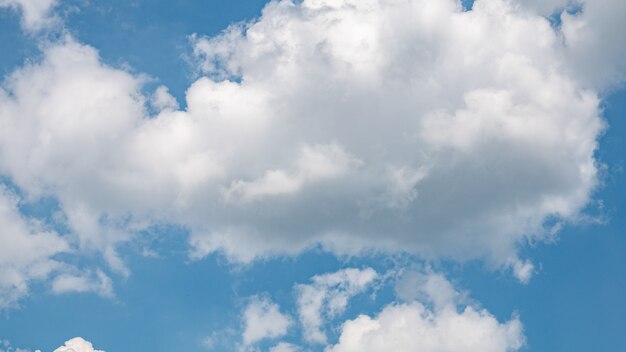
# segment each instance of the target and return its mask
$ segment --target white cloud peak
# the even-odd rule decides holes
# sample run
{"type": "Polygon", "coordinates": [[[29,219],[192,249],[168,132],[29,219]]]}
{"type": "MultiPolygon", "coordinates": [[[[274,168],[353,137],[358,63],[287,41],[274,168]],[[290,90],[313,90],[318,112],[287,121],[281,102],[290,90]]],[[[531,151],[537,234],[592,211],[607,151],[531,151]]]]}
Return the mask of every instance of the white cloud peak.
{"type": "Polygon", "coordinates": [[[106,352],[104,351],[94,349],[92,343],[89,342],[79,337],[77,337],[72,339],[65,342],[64,346],[58,348],[53,352],[106,352]]]}

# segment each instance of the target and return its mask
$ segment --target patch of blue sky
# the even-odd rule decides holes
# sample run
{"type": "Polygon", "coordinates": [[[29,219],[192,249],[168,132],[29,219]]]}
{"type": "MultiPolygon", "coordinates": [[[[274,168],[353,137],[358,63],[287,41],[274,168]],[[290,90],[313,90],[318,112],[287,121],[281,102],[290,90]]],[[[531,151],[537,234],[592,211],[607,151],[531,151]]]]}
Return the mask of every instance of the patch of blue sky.
{"type": "Polygon", "coordinates": [[[550,23],[554,28],[558,29],[561,27],[562,19],[562,14],[575,15],[582,13],[583,9],[583,5],[579,3],[575,2],[571,2],[569,5],[564,8],[557,8],[553,13],[546,17],[550,22],[550,23]]]}
{"type": "Polygon", "coordinates": [[[461,2],[462,6],[465,11],[470,11],[473,7],[475,0],[461,0],[461,2]]]}
{"type": "Polygon", "coordinates": [[[0,40],[2,51],[0,58],[0,76],[5,77],[12,72],[17,67],[22,65],[27,58],[31,58],[39,55],[39,51],[36,42],[21,30],[19,16],[16,15],[15,11],[6,9],[0,9],[0,40]]]}

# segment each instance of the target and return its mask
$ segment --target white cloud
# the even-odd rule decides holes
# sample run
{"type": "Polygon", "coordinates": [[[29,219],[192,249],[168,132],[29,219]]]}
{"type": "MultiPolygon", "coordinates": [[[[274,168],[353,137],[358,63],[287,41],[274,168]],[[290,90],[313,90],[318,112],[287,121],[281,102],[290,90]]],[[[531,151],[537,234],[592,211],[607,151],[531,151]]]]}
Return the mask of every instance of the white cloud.
{"type": "Polygon", "coordinates": [[[62,267],[62,263],[54,259],[55,255],[69,251],[69,244],[56,233],[46,230],[38,223],[22,217],[18,209],[18,197],[4,187],[0,185],[0,244],[0,303],[0,310],[16,306],[19,300],[28,293],[30,283],[35,280],[43,280],[62,267]]]}
{"type": "Polygon", "coordinates": [[[582,2],[580,13],[570,14],[566,11],[561,14],[562,25],[561,29],[566,48],[566,52],[572,74],[579,76],[588,84],[599,89],[613,88],[623,83],[626,78],[626,63],[623,58],[626,54],[626,38],[622,35],[626,30],[624,15],[626,11],[626,2],[618,0],[590,0],[582,2]]]}
{"type": "Polygon", "coordinates": [[[282,342],[271,348],[270,348],[269,352],[294,352],[301,351],[299,347],[293,344],[282,342]]]}
{"type": "Polygon", "coordinates": [[[120,190],[90,189],[95,184],[87,179],[94,176],[102,181],[109,177],[119,178],[125,175],[103,174],[98,155],[116,159],[114,155],[102,148],[112,136],[130,127],[131,120],[144,109],[127,93],[139,84],[135,78],[123,72],[99,66],[95,51],[91,48],[74,44],[58,46],[53,45],[48,49],[46,63],[42,65],[29,65],[16,72],[4,82],[4,89],[0,90],[0,120],[10,124],[0,134],[1,144],[10,148],[0,153],[0,168],[5,171],[12,168],[11,177],[32,200],[45,195],[56,196],[62,203],[65,225],[72,229],[82,250],[100,250],[114,269],[121,272],[126,270],[113,249],[114,244],[128,239],[128,228],[121,232],[116,223],[121,218],[112,218],[93,210],[120,190]],[[19,102],[8,97],[6,89],[20,96],[19,102]],[[25,118],[15,118],[23,113],[25,118]]]}
{"type": "Polygon", "coordinates": [[[105,352],[103,351],[94,349],[92,343],[89,342],[79,337],[77,337],[65,342],[64,346],[58,348],[53,352],[105,352]]]}
{"type": "Polygon", "coordinates": [[[114,297],[112,281],[105,273],[100,270],[93,272],[88,272],[76,274],[65,273],[54,278],[52,282],[52,291],[57,294],[73,292],[83,293],[88,292],[93,292],[104,297],[114,297]]]}
{"type": "Polygon", "coordinates": [[[412,351],[429,352],[458,352],[469,351],[502,352],[519,350],[523,345],[523,336],[521,323],[515,318],[503,324],[499,323],[494,317],[484,310],[477,310],[471,307],[467,307],[461,312],[450,310],[435,312],[429,310],[422,304],[417,302],[409,304],[399,304],[387,306],[374,318],[363,315],[344,324],[338,344],[326,349],[327,352],[350,352],[388,351],[406,352],[412,351]]]}
{"type": "Polygon", "coordinates": [[[530,280],[534,272],[534,265],[529,261],[515,261],[512,266],[513,273],[518,280],[523,283],[528,283],[530,280]]]}
{"type": "Polygon", "coordinates": [[[343,324],[338,344],[326,348],[326,352],[351,352],[388,351],[407,352],[411,351],[430,352],[455,352],[472,351],[499,352],[516,351],[523,347],[525,342],[522,325],[519,319],[515,317],[505,323],[501,323],[485,309],[464,305],[458,308],[460,295],[441,274],[431,273],[413,273],[401,291],[405,298],[416,297],[408,303],[389,304],[374,318],[362,315],[343,324]],[[432,304],[431,309],[425,304],[432,304]]]}
{"type": "Polygon", "coordinates": [[[244,345],[252,345],[262,340],[278,338],[283,336],[287,333],[292,321],[288,316],[281,313],[278,305],[265,298],[256,297],[251,299],[243,314],[244,329],[243,334],[243,339],[244,345]]]}
{"type": "Polygon", "coordinates": [[[303,330],[303,335],[306,341],[316,343],[326,343],[327,337],[323,330],[326,320],[336,317],[344,312],[350,299],[354,296],[365,291],[374,281],[378,275],[373,269],[367,268],[362,270],[350,268],[333,273],[313,276],[311,284],[301,284],[296,286],[299,319],[303,330]]]}
{"type": "Polygon", "coordinates": [[[51,12],[52,8],[56,5],[57,0],[0,0],[0,7],[8,7],[21,12],[22,18],[22,25],[26,30],[33,31],[41,29],[54,23],[55,19],[51,12]]]}
{"type": "Polygon", "coordinates": [[[586,85],[604,91],[617,87],[624,82],[626,71],[626,64],[623,59],[626,54],[626,38],[621,35],[626,29],[626,25],[622,18],[626,12],[626,2],[618,0],[515,0],[517,5],[533,14],[553,17],[558,20],[559,34],[563,44],[563,56],[569,74],[577,78],[586,85]]]}
{"type": "Polygon", "coordinates": [[[462,302],[464,296],[456,290],[453,286],[442,274],[430,272],[412,271],[403,274],[396,284],[396,296],[400,299],[406,302],[420,301],[425,304],[428,304],[438,310],[450,308],[454,308],[458,302],[462,302]]]}
{"type": "Polygon", "coordinates": [[[177,101],[169,92],[168,88],[164,86],[159,86],[155,91],[151,98],[150,102],[152,106],[156,111],[160,112],[167,109],[172,110],[176,110],[180,108],[177,101]]]}
{"type": "Polygon", "coordinates": [[[594,154],[603,125],[593,79],[572,69],[577,46],[572,33],[611,33],[600,24],[598,9],[580,15],[593,30],[579,32],[565,18],[561,33],[554,30],[545,18],[505,0],[479,0],[472,11],[462,12],[458,1],[400,0],[306,0],[298,3],[279,1],[269,3],[258,20],[231,28],[216,38],[194,37],[194,48],[208,77],[238,77],[230,82],[203,77],[188,87],[185,110],[176,110],[176,103],[163,87],[150,97],[140,94],[143,78],[102,64],[95,50],[67,38],[45,48],[42,61],[27,65],[7,78],[0,93],[0,170],[31,197],[48,196],[57,198],[81,250],[100,250],[115,271],[128,274],[115,248],[154,223],[176,223],[192,230],[190,242],[195,259],[217,251],[238,262],[271,255],[294,254],[318,244],[338,254],[359,254],[370,250],[411,252],[425,258],[486,259],[495,266],[510,266],[522,281],[530,278],[532,264],[518,258],[516,247],[528,239],[549,237],[544,220],[575,221],[598,183],[594,154]],[[159,113],[148,117],[147,102],[159,113]]]}

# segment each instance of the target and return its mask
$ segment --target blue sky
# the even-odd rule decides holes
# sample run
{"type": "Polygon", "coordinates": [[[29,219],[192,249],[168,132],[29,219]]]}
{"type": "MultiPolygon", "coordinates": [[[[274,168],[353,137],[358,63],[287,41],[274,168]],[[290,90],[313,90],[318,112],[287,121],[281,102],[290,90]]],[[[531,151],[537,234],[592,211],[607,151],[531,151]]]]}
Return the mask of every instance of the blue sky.
{"type": "Polygon", "coordinates": [[[93,344],[70,343],[58,352],[125,351],[619,351],[626,348],[626,256],[626,177],[624,173],[626,100],[623,28],[626,6],[615,0],[584,2],[573,8],[565,1],[534,2],[481,0],[466,12],[457,1],[274,1],[118,1],[46,0],[42,11],[32,9],[35,0],[0,1],[0,70],[4,78],[0,94],[0,226],[0,352],[52,351],[77,336],[93,344]]]}

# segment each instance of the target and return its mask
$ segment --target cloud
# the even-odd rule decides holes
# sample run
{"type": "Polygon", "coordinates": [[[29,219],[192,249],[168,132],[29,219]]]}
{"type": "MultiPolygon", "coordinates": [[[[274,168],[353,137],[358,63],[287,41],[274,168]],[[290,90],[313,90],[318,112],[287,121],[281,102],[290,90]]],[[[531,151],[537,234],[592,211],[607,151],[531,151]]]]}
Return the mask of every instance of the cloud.
{"type": "Polygon", "coordinates": [[[58,348],[53,352],[105,352],[103,351],[94,349],[92,344],[80,337],[77,337],[65,342],[64,346],[58,348]]]}
{"type": "Polygon", "coordinates": [[[22,20],[22,27],[29,31],[36,31],[53,24],[55,20],[51,13],[52,8],[56,5],[57,0],[0,0],[0,7],[8,7],[21,12],[22,20]]]}
{"type": "Polygon", "coordinates": [[[292,194],[298,192],[308,183],[312,183],[319,180],[330,179],[337,177],[345,173],[360,162],[349,156],[339,145],[318,145],[310,146],[306,145],[300,148],[299,154],[292,167],[293,171],[277,170],[268,170],[260,179],[249,181],[236,180],[223,192],[224,199],[228,202],[250,202],[267,197],[292,194]]]}
{"type": "Polygon", "coordinates": [[[324,344],[328,338],[322,329],[325,324],[325,320],[336,317],[344,312],[348,304],[349,299],[356,295],[365,291],[374,281],[379,276],[372,268],[360,269],[349,268],[333,273],[313,276],[311,284],[300,284],[296,286],[299,319],[302,326],[304,339],[309,342],[324,344]]]}
{"type": "Polygon", "coordinates": [[[300,348],[297,346],[289,343],[281,342],[275,346],[270,349],[269,352],[295,352],[300,351],[300,348]]]}
{"type": "Polygon", "coordinates": [[[69,245],[62,237],[33,220],[25,218],[20,214],[18,207],[19,198],[15,194],[8,190],[4,186],[0,186],[0,243],[3,243],[0,247],[0,310],[16,306],[20,298],[28,294],[31,281],[47,279],[52,273],[61,270],[64,264],[53,258],[58,254],[69,251],[69,245]]]}
{"type": "Polygon", "coordinates": [[[485,309],[466,305],[459,305],[457,298],[461,296],[441,274],[433,273],[412,273],[409,278],[410,283],[402,289],[406,291],[402,293],[407,299],[407,291],[414,290],[413,295],[420,297],[405,303],[395,303],[387,306],[375,317],[362,315],[343,324],[338,343],[327,348],[326,352],[361,352],[390,350],[395,351],[451,352],[474,351],[497,352],[517,351],[524,346],[525,342],[522,325],[518,317],[514,317],[506,323],[501,323],[485,309]]]}
{"type": "Polygon", "coordinates": [[[523,339],[521,323],[516,318],[502,325],[486,311],[467,307],[461,312],[450,310],[434,313],[419,303],[399,304],[388,306],[374,318],[362,315],[355,319],[347,322],[343,325],[338,344],[325,350],[329,352],[342,352],[357,351],[361,352],[391,350],[400,352],[407,351],[416,351],[433,352],[438,351],[455,352],[470,351],[503,352],[519,350],[523,345],[523,339]]]}
{"type": "Polygon", "coordinates": [[[281,337],[287,333],[292,321],[288,316],[281,313],[278,305],[265,298],[254,297],[250,302],[243,313],[244,330],[243,333],[243,341],[244,345],[251,345],[265,339],[273,339],[281,337]]]}
{"type": "Polygon", "coordinates": [[[608,0],[525,0],[514,2],[518,6],[534,15],[550,16],[557,28],[558,34],[563,45],[563,57],[569,74],[575,77],[587,86],[597,89],[604,93],[621,85],[626,77],[626,65],[622,59],[626,52],[626,38],[620,35],[626,28],[623,19],[623,15],[626,11],[626,4],[622,1],[608,0]]]}
{"type": "MultiPolygon", "coordinates": [[[[567,18],[559,31],[543,16],[505,0],[481,0],[465,13],[457,1],[307,0],[301,2],[279,1],[268,3],[259,19],[231,27],[214,38],[194,37],[193,44],[203,76],[189,87],[182,111],[164,87],[147,96],[141,93],[144,77],[102,64],[95,49],[67,37],[44,48],[43,60],[26,65],[5,79],[0,95],[0,171],[31,198],[50,197],[57,199],[80,250],[99,250],[116,273],[129,274],[116,249],[153,224],[174,223],[190,229],[190,252],[195,259],[218,252],[239,263],[270,256],[296,254],[317,245],[338,254],[405,251],[426,259],[449,258],[460,261],[484,257],[494,267],[510,266],[522,281],[529,279],[533,264],[518,257],[517,248],[527,241],[551,237],[553,223],[576,221],[598,183],[598,168],[594,155],[604,124],[594,80],[573,69],[576,44],[567,18]]],[[[590,5],[578,16],[597,33],[605,32],[590,5]]]]}
{"type": "Polygon", "coordinates": [[[113,158],[117,158],[102,149],[111,136],[130,127],[129,122],[143,110],[128,93],[132,88],[138,87],[136,79],[129,74],[100,66],[94,49],[76,44],[52,45],[47,51],[45,65],[28,65],[15,73],[5,81],[4,89],[0,89],[0,120],[12,126],[0,133],[1,144],[10,148],[1,152],[0,161],[2,170],[14,169],[10,176],[30,199],[36,200],[46,195],[56,197],[62,204],[62,225],[71,229],[81,250],[100,250],[114,269],[124,273],[124,267],[113,249],[114,244],[128,239],[128,228],[123,231],[109,222],[104,214],[92,210],[98,204],[97,198],[105,200],[107,191],[114,195],[120,190],[88,189],[96,184],[86,179],[100,173],[106,179],[114,174],[105,175],[94,153],[113,158]],[[14,100],[6,94],[16,94],[19,100],[14,100]],[[81,107],[75,104],[81,100],[85,103],[81,107]],[[28,118],[16,118],[22,113],[28,118]],[[83,198],[82,192],[92,193],[83,198]],[[65,186],[69,192],[61,191],[65,186]]]}
{"type": "Polygon", "coordinates": [[[104,297],[114,297],[112,281],[110,277],[100,270],[96,270],[98,271],[75,274],[64,273],[54,278],[52,282],[52,291],[57,294],[73,292],[83,293],[88,292],[93,292],[104,297]]]}
{"type": "Polygon", "coordinates": [[[593,1],[584,1],[580,6],[580,11],[563,11],[560,15],[562,33],[572,74],[578,75],[589,85],[601,90],[605,90],[618,87],[626,80],[626,62],[622,59],[626,53],[626,39],[622,34],[626,28],[622,15],[626,12],[626,5],[623,1],[605,0],[593,1]]]}
{"type": "Polygon", "coordinates": [[[177,101],[169,92],[168,88],[164,86],[159,86],[155,91],[151,98],[150,103],[155,110],[160,112],[167,109],[172,110],[176,110],[180,108],[177,101]]]}
{"type": "Polygon", "coordinates": [[[458,292],[453,286],[442,274],[429,271],[424,272],[420,271],[408,271],[402,275],[396,283],[396,296],[404,302],[409,302],[418,301],[424,304],[428,304],[438,310],[446,309],[451,307],[454,308],[458,303],[463,301],[464,295],[458,292]]]}

